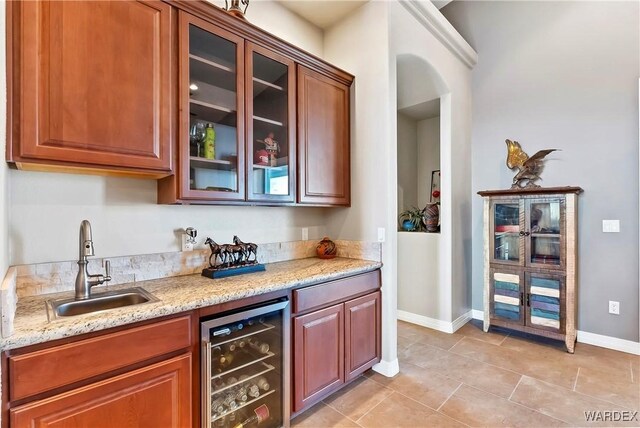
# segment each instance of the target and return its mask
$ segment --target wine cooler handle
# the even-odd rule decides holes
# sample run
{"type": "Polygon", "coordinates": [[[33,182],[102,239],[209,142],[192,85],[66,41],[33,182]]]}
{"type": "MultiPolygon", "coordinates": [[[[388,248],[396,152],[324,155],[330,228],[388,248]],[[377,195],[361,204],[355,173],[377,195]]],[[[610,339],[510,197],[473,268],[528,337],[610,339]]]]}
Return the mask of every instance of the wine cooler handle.
{"type": "Polygon", "coordinates": [[[212,394],[211,385],[211,347],[209,342],[203,342],[203,351],[205,364],[203,367],[203,371],[206,371],[202,377],[202,382],[204,382],[204,386],[203,390],[205,395],[203,415],[202,416],[203,426],[210,426],[212,414],[211,413],[211,406],[212,408],[211,399],[212,394]]]}

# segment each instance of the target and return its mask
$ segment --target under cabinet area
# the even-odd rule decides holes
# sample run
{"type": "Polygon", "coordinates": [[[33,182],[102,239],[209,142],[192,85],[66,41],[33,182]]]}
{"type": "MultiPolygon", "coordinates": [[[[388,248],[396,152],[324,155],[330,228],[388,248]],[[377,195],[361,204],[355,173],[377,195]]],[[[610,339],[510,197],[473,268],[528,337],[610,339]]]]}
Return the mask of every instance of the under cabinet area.
{"type": "Polygon", "coordinates": [[[380,361],[381,353],[381,300],[379,271],[369,273],[296,290],[293,294],[293,310],[298,313],[293,315],[293,412],[300,412],[326,397],[380,361]]]}
{"type": "Polygon", "coordinates": [[[89,1],[59,2],[34,1],[14,2],[7,2],[8,47],[7,52],[8,89],[8,140],[7,161],[22,169],[129,174],[156,177],[168,176],[173,170],[172,156],[173,144],[172,131],[175,121],[175,110],[170,102],[173,85],[171,68],[172,60],[171,33],[175,11],[169,4],[157,1],[93,2],[89,1]]]}

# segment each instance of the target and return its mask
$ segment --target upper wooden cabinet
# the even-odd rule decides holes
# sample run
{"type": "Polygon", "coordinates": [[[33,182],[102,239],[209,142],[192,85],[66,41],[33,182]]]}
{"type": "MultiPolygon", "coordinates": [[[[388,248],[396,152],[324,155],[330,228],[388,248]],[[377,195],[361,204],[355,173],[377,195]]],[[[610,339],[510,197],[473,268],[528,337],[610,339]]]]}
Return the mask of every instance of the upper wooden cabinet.
{"type": "Polygon", "coordinates": [[[330,205],[350,205],[350,153],[349,136],[350,132],[349,109],[349,86],[322,75],[303,66],[298,66],[298,98],[299,168],[298,202],[305,204],[330,205]]]}
{"type": "Polygon", "coordinates": [[[160,176],[169,174],[172,169],[171,149],[173,114],[171,95],[173,84],[171,73],[171,34],[173,10],[170,5],[158,1],[72,2],[25,1],[7,3],[9,38],[8,56],[10,139],[7,152],[8,160],[25,169],[76,169],[87,172],[97,169],[160,176]]]}

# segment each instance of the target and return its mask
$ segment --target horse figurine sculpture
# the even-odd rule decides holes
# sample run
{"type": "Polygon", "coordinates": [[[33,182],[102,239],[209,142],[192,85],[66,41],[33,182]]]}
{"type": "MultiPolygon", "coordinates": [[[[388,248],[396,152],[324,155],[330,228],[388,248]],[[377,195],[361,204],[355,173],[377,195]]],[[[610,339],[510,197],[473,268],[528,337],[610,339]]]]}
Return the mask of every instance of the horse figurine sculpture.
{"type": "Polygon", "coordinates": [[[227,267],[232,266],[241,266],[246,258],[245,250],[244,247],[240,245],[230,244],[226,244],[226,251],[227,255],[230,259],[227,263],[227,267]]]}
{"type": "Polygon", "coordinates": [[[209,257],[209,263],[210,267],[215,268],[225,265],[228,253],[227,248],[227,244],[220,245],[215,242],[211,238],[207,237],[205,241],[205,245],[209,245],[211,250],[211,254],[209,257]],[[220,260],[220,264],[216,264],[218,257],[220,260]],[[213,257],[213,263],[211,262],[213,257]]]}
{"type": "Polygon", "coordinates": [[[258,245],[254,243],[243,243],[238,236],[234,236],[233,239],[234,244],[239,245],[244,247],[245,257],[247,264],[252,263],[257,263],[257,251],[258,245]],[[253,254],[253,260],[250,260],[250,255],[253,254]]]}

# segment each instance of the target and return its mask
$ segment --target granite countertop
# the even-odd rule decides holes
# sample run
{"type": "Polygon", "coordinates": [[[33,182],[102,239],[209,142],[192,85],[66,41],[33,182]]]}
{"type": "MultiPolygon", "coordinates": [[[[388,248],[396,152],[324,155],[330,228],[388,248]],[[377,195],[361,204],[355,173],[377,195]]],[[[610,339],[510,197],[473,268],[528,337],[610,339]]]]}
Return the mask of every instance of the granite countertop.
{"type": "Polygon", "coordinates": [[[14,335],[0,339],[0,350],[7,350],[96,331],[196,309],[275,291],[313,284],[375,270],[382,266],[381,262],[343,258],[325,260],[314,258],[296,260],[267,264],[266,271],[212,280],[199,275],[191,275],[158,279],[107,287],[101,285],[92,289],[94,293],[137,287],[141,287],[158,298],[158,302],[149,303],[90,314],[61,318],[48,323],[45,305],[45,300],[53,298],[73,298],[73,292],[68,292],[27,297],[19,299],[14,320],[14,335]]]}

